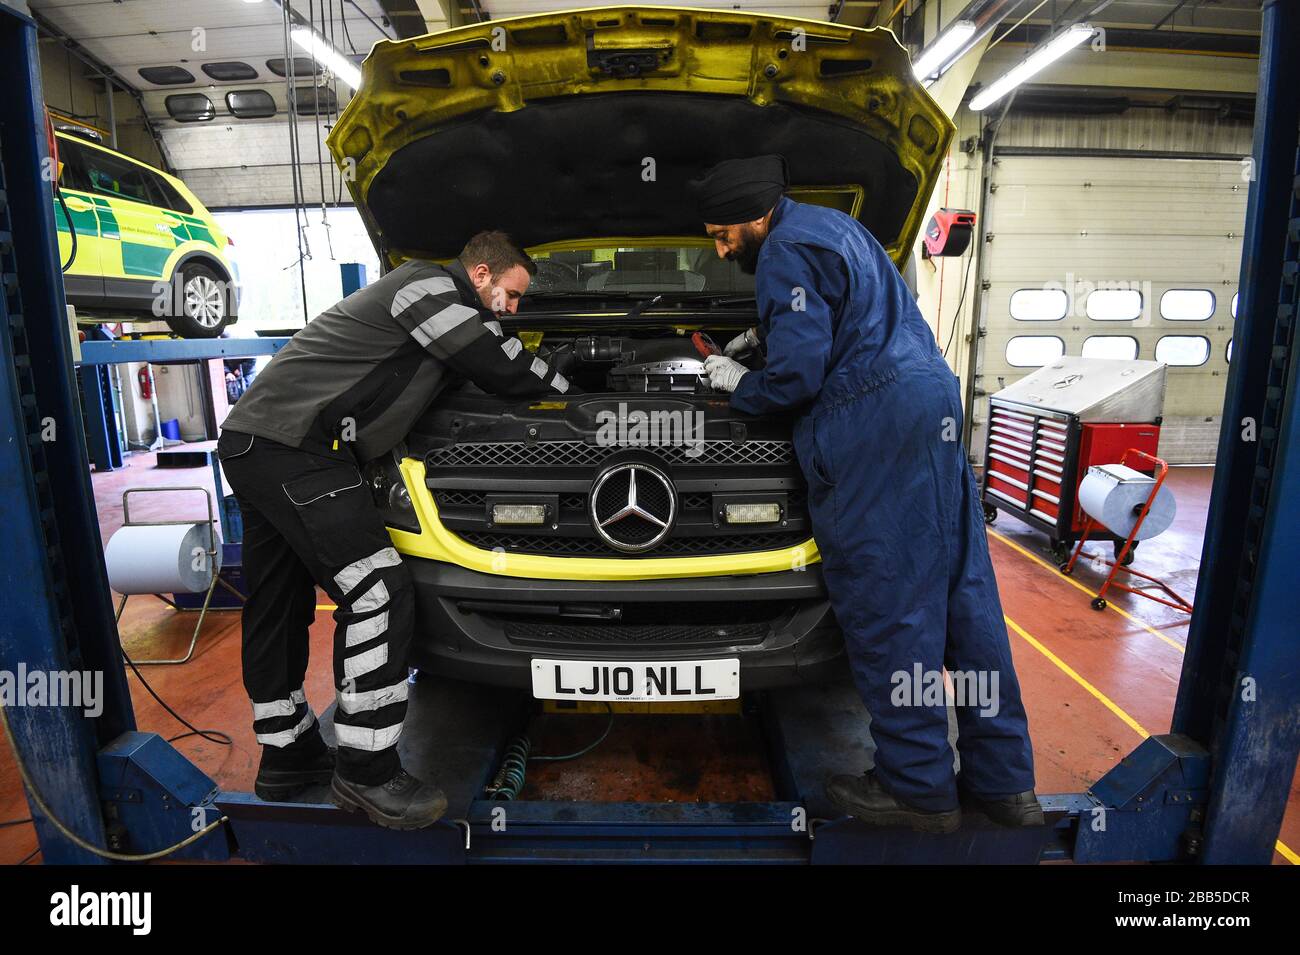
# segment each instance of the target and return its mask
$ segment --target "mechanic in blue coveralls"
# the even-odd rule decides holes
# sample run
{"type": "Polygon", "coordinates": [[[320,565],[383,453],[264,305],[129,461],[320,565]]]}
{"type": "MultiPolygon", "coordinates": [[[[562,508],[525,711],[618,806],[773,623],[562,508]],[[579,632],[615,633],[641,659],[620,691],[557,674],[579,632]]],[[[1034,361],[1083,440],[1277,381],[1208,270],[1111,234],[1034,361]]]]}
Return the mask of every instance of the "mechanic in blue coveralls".
{"type": "Polygon", "coordinates": [[[827,782],[826,795],[838,808],[868,824],[950,833],[959,826],[963,804],[1006,826],[1042,825],[1043,813],[1034,791],[1032,750],[973,476],[960,440],[962,411],[957,381],[898,271],[878,241],[857,220],[836,210],[795,202],[785,195],[789,177],[783,156],[760,156],[723,162],[692,183],[701,219],[719,254],[755,276],[759,326],[738,336],[705,363],[712,387],[730,393],[731,407],[753,415],[795,411],[794,447],[808,486],[812,525],[832,606],[842,629],[853,678],[870,716],[875,766],[863,776],[836,775],[827,782]],[[913,692],[918,678],[932,688],[947,668],[953,675],[961,773],[955,775],[944,693],[913,692]],[[736,359],[766,346],[766,365],[753,371],[736,359]]]}

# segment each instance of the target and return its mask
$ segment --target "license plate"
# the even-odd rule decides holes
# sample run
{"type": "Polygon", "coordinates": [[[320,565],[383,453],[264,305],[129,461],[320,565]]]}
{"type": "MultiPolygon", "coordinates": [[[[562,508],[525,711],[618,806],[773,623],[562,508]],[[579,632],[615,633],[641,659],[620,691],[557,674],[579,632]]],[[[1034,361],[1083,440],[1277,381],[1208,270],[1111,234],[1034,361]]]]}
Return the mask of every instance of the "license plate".
{"type": "Polygon", "coordinates": [[[532,684],[534,697],[540,699],[596,701],[662,701],[735,699],[739,697],[739,659],[725,659],[676,662],[595,662],[568,660],[532,659],[532,684]]]}

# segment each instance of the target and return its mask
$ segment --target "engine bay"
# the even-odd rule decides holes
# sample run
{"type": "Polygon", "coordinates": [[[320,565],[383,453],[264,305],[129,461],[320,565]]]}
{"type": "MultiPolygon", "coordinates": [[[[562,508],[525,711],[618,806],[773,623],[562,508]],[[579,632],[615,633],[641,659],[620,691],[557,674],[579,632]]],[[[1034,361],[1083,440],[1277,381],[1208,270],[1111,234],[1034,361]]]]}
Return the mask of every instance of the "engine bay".
{"type": "MultiPolygon", "coordinates": [[[[576,388],[589,393],[713,394],[713,389],[709,386],[704,361],[709,354],[721,354],[721,345],[707,332],[682,329],[672,334],[659,334],[647,336],[613,335],[546,336],[545,347],[539,349],[539,355],[557,366],[576,388]]],[[[717,335],[724,344],[735,332],[731,331],[717,335]]],[[[762,359],[752,355],[745,363],[756,366],[762,359]]]]}

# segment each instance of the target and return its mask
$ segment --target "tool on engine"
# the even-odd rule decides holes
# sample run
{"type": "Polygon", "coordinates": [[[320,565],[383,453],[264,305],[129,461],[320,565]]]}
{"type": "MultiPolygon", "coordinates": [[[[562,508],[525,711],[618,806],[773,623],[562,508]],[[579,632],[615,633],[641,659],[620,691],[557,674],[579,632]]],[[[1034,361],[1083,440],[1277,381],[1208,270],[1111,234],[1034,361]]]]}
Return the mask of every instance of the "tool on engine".
{"type": "Polygon", "coordinates": [[[691,339],[696,349],[700,354],[702,358],[707,358],[713,355],[718,355],[723,352],[709,335],[702,331],[697,331],[692,334],[691,339]]]}

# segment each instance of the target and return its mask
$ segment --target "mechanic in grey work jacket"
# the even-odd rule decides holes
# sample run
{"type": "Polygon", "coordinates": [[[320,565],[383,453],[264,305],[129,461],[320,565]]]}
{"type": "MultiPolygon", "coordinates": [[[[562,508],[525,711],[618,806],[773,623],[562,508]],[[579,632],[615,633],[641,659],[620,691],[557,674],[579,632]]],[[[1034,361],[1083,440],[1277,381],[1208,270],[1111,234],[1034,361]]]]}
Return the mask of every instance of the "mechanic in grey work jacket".
{"type": "Polygon", "coordinates": [[[244,517],[243,560],[250,594],[243,613],[243,678],[252,701],[255,736],[263,748],[255,790],[263,800],[287,800],[311,784],[330,782],[333,801],[390,828],[414,829],[435,823],[447,806],[443,792],[403,771],[396,749],[407,703],[407,652],[414,620],[411,579],[360,476],[359,465],[391,450],[454,377],[465,378],[491,394],[522,397],[568,392],[569,381],[514,337],[505,337],[496,318],[515,311],[537,267],[503,232],[483,232],[471,238],[458,259],[447,265],[411,260],[311,320],[270,362],[226,418],[217,451],[244,517]],[[318,583],[336,605],[333,665],[338,704],[335,720],[338,753],[326,746],[303,689],[318,583]]]}

